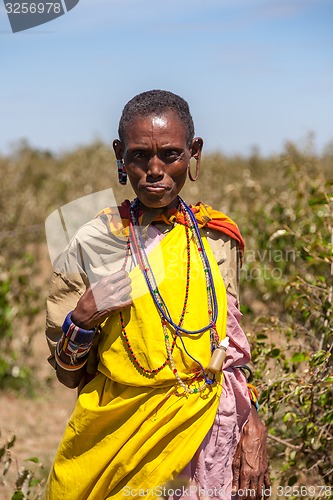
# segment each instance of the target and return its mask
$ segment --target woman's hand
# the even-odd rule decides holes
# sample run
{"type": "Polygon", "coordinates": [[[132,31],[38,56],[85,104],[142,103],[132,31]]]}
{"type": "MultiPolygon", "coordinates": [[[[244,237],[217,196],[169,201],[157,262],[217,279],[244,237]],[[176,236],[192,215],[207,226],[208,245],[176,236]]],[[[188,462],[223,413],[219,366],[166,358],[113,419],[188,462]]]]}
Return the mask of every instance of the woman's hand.
{"type": "Polygon", "coordinates": [[[233,463],[233,491],[238,492],[238,498],[241,500],[257,500],[270,497],[270,482],[267,455],[267,431],[265,427],[262,423],[253,405],[251,403],[251,409],[248,421],[244,426],[235,455],[233,463]]]}
{"type": "Polygon", "coordinates": [[[132,304],[132,300],[130,296],[131,290],[131,281],[126,271],[121,270],[104,278],[88,287],[84,294],[80,298],[75,309],[72,314],[72,322],[83,329],[89,330],[97,326],[105,320],[110,313],[124,308],[132,304]]]}

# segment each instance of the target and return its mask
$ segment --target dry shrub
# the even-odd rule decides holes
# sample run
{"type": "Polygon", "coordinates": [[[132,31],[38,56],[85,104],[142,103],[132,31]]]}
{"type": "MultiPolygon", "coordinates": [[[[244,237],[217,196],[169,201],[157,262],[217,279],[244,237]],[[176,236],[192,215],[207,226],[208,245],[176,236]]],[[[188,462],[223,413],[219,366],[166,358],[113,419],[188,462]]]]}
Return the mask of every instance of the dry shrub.
{"type": "MultiPolygon", "coordinates": [[[[331,274],[332,250],[330,243],[332,227],[332,182],[329,178],[333,169],[333,155],[330,147],[321,159],[308,150],[302,152],[292,144],[286,144],[284,153],[276,157],[262,158],[255,149],[249,158],[239,156],[227,157],[221,154],[207,155],[203,162],[201,177],[197,183],[187,183],[182,194],[189,202],[204,201],[228,213],[239,223],[247,244],[242,275],[242,308],[245,313],[244,323],[253,347],[256,380],[261,392],[262,414],[269,428],[273,473],[281,484],[305,483],[306,471],[311,470],[310,484],[329,485],[333,483],[332,426],[333,421],[332,376],[332,278],[331,274]]],[[[2,177],[0,203],[2,218],[0,273],[0,387],[22,387],[29,392],[34,384],[28,369],[25,354],[35,333],[34,318],[44,306],[48,278],[40,264],[40,249],[45,244],[43,224],[46,218],[54,209],[81,196],[112,187],[118,201],[132,196],[131,189],[118,186],[114,164],[114,156],[109,146],[97,143],[58,155],[32,149],[27,143],[20,143],[10,156],[0,158],[2,177]],[[14,340],[12,331],[23,325],[33,325],[20,345],[14,340]]]]}

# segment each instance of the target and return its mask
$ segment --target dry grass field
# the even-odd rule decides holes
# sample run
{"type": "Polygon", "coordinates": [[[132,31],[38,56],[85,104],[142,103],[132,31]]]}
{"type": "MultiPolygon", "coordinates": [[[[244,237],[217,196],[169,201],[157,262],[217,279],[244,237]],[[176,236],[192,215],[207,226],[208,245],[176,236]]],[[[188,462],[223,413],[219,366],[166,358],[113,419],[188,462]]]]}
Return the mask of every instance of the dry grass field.
{"type": "MultiPolygon", "coordinates": [[[[332,315],[332,249],[331,245],[333,196],[332,191],[333,154],[331,148],[320,158],[313,153],[310,146],[301,151],[294,144],[286,144],[284,151],[276,157],[262,158],[256,150],[248,157],[226,157],[221,154],[206,155],[198,183],[187,183],[182,194],[188,202],[203,201],[225,212],[237,221],[247,242],[241,278],[241,299],[244,316],[243,326],[252,344],[256,383],[260,391],[261,415],[270,430],[269,446],[274,484],[320,486],[333,484],[333,426],[332,315]]],[[[75,400],[75,392],[60,385],[47,361],[47,346],[44,338],[45,300],[52,270],[47,251],[44,230],[45,219],[53,210],[77,198],[111,187],[118,202],[132,195],[129,187],[122,189],[117,185],[113,154],[108,146],[98,143],[57,155],[32,149],[29,145],[21,142],[9,157],[0,157],[2,180],[0,187],[0,209],[2,215],[0,269],[0,433],[0,499],[40,498],[49,467],[75,400]],[[10,449],[5,445],[13,434],[17,440],[10,449]],[[26,480],[17,474],[23,468],[26,472],[26,480]]]]}

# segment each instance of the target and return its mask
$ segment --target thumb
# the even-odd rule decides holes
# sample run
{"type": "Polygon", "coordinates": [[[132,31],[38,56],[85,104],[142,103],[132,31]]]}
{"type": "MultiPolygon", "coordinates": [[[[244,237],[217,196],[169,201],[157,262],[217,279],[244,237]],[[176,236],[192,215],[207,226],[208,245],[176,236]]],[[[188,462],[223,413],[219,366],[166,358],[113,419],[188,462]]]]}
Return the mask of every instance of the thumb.
{"type": "Polygon", "coordinates": [[[237,491],[239,488],[240,468],[240,446],[238,445],[236,452],[234,456],[232,467],[233,472],[232,489],[237,491]]]}

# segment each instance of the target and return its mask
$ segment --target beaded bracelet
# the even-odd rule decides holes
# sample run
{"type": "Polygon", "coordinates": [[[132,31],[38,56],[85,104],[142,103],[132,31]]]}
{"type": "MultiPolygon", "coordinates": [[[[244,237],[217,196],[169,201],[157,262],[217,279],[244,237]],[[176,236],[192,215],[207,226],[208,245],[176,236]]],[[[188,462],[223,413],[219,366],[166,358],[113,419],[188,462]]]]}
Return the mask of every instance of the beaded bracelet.
{"type": "Polygon", "coordinates": [[[71,356],[71,364],[66,363],[60,359],[60,354],[59,345],[61,341],[61,339],[56,346],[55,355],[55,359],[58,366],[67,371],[75,371],[81,369],[86,363],[88,359],[88,355],[90,348],[89,348],[88,352],[81,356],[80,359],[81,363],[79,364],[74,364],[77,358],[78,357],[71,356]],[[82,363],[82,359],[85,355],[85,358],[82,363]]]}
{"type": "Polygon", "coordinates": [[[247,384],[248,392],[251,403],[254,405],[257,411],[259,410],[258,397],[258,392],[256,388],[252,384],[248,383],[247,384]]]}
{"type": "Polygon", "coordinates": [[[86,330],[79,327],[72,322],[71,315],[73,311],[71,311],[66,317],[62,326],[63,334],[56,347],[55,355],[56,363],[65,370],[69,371],[78,370],[84,366],[87,361],[89,352],[91,348],[96,329],[86,330]],[[61,352],[65,353],[70,359],[70,365],[61,360],[60,356],[61,352]],[[80,362],[77,364],[78,359],[80,362]]]}
{"type": "Polygon", "coordinates": [[[92,342],[94,336],[96,331],[96,327],[90,330],[86,330],[77,326],[72,321],[71,314],[72,316],[73,310],[67,314],[67,315],[62,326],[62,330],[68,340],[76,343],[77,344],[87,344],[92,342]]]}
{"type": "Polygon", "coordinates": [[[77,360],[81,361],[84,357],[88,355],[92,345],[92,341],[86,344],[78,344],[74,342],[69,340],[64,334],[61,338],[57,344],[56,348],[56,352],[59,358],[61,352],[65,353],[70,359],[70,366],[77,366],[77,360]]]}

